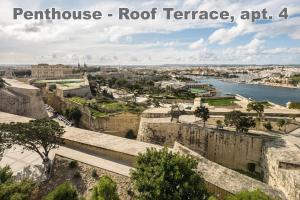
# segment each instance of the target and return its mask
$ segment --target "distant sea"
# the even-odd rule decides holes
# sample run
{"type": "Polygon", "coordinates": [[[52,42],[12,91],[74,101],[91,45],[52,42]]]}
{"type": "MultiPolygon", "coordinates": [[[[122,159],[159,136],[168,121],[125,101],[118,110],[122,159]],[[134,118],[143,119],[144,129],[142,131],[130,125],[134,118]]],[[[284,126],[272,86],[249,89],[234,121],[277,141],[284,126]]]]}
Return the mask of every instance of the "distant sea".
{"type": "Polygon", "coordinates": [[[213,78],[194,77],[195,80],[203,83],[207,83],[213,85],[217,90],[219,96],[229,94],[239,94],[245,97],[260,101],[268,100],[275,103],[285,106],[288,102],[293,101],[300,102],[300,89],[285,88],[281,87],[277,87],[261,85],[248,84],[228,82],[213,78]]]}

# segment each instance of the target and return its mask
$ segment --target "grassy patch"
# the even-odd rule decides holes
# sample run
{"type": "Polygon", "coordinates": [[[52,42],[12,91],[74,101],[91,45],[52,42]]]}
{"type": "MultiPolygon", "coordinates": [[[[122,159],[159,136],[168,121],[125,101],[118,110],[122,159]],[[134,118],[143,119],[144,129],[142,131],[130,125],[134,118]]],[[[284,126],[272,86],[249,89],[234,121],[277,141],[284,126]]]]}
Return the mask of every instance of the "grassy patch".
{"type": "Polygon", "coordinates": [[[117,102],[111,102],[109,103],[102,103],[100,104],[101,108],[115,112],[118,112],[127,111],[127,106],[126,108],[125,104],[117,102]]]}
{"type": "Polygon", "coordinates": [[[201,101],[204,103],[208,103],[209,106],[233,106],[235,105],[235,101],[238,101],[234,98],[229,98],[227,99],[205,99],[201,101]]]}
{"type": "Polygon", "coordinates": [[[289,79],[291,80],[300,82],[300,75],[294,75],[294,76],[289,79]]]}
{"type": "Polygon", "coordinates": [[[88,106],[91,112],[92,116],[97,117],[104,117],[111,113],[111,114],[116,113],[128,112],[130,113],[139,114],[145,110],[146,108],[143,106],[137,104],[131,103],[127,103],[117,101],[97,102],[95,99],[89,100],[79,97],[73,97],[68,99],[71,101],[83,105],[88,106]]]}
{"type": "Polygon", "coordinates": [[[83,105],[87,103],[89,101],[84,98],[78,97],[72,97],[67,99],[76,103],[78,103],[83,105]]]}
{"type": "Polygon", "coordinates": [[[97,111],[97,110],[90,108],[91,114],[93,117],[106,117],[107,115],[107,113],[97,111]]]}
{"type": "Polygon", "coordinates": [[[194,88],[191,88],[190,91],[191,93],[196,94],[202,94],[208,92],[206,90],[194,88]]]}

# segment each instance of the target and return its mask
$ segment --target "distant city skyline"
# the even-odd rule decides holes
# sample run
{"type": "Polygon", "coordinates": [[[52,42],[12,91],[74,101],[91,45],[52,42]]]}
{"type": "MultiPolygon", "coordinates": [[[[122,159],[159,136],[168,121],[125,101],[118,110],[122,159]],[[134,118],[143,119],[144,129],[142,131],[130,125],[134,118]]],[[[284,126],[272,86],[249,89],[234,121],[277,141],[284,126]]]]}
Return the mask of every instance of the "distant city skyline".
{"type": "Polygon", "coordinates": [[[167,1],[153,0],[149,1],[143,0],[79,0],[75,1],[59,0],[48,1],[44,0],[0,0],[0,64],[32,64],[45,63],[54,64],[58,63],[67,64],[87,63],[89,65],[145,65],[184,64],[300,64],[300,0],[254,0],[250,2],[242,2],[238,0],[171,0],[167,1]],[[276,18],[272,21],[259,21],[254,23],[238,20],[234,23],[219,21],[179,21],[168,21],[164,18],[159,18],[154,21],[119,21],[116,17],[104,19],[100,21],[38,21],[12,20],[13,9],[17,7],[32,10],[44,9],[53,7],[63,10],[100,10],[106,13],[116,13],[120,7],[127,7],[133,10],[149,10],[155,7],[159,9],[166,7],[172,7],[182,10],[226,10],[235,15],[242,10],[260,10],[265,8],[275,17],[284,7],[288,8],[289,20],[284,20],[276,18]]]}

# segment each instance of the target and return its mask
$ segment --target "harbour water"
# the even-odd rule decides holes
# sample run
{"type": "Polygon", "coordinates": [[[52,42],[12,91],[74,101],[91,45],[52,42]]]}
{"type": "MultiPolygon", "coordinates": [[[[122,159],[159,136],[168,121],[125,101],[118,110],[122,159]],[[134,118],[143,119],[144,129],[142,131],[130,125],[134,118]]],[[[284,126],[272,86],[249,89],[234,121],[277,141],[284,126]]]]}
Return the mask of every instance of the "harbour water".
{"type": "Polygon", "coordinates": [[[217,89],[218,95],[235,94],[239,94],[248,98],[250,98],[259,101],[269,100],[269,101],[285,106],[289,101],[293,101],[300,102],[300,89],[286,88],[280,87],[276,87],[261,85],[247,84],[237,83],[220,80],[215,78],[197,77],[192,77],[196,80],[203,83],[207,83],[212,85],[217,89]]]}

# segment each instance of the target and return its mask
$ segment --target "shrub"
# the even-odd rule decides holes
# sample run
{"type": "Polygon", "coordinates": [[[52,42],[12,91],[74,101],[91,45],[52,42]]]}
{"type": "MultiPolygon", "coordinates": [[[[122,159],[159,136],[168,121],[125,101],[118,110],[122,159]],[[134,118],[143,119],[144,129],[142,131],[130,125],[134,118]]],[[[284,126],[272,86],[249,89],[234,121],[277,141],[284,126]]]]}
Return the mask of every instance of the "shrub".
{"type": "Polygon", "coordinates": [[[73,177],[76,179],[82,178],[81,177],[81,175],[79,171],[77,171],[75,172],[73,177]]]}
{"type": "Polygon", "coordinates": [[[217,198],[213,196],[211,196],[207,199],[210,200],[217,200],[217,198]]]}
{"type": "Polygon", "coordinates": [[[9,181],[3,184],[0,184],[0,199],[3,200],[29,200],[32,192],[34,190],[35,186],[35,184],[31,181],[27,180],[23,180],[19,182],[13,181],[9,181]]]}
{"type": "Polygon", "coordinates": [[[33,182],[29,180],[15,181],[12,175],[13,174],[10,168],[10,167],[7,166],[3,168],[0,167],[0,199],[3,200],[26,200],[30,199],[31,194],[34,189],[35,189],[35,185],[33,182]]]}
{"type": "Polygon", "coordinates": [[[243,191],[239,193],[234,196],[230,196],[225,199],[227,200],[273,200],[273,199],[264,193],[259,190],[254,190],[256,191],[243,191]]]}
{"type": "Polygon", "coordinates": [[[97,178],[98,176],[97,172],[94,168],[92,171],[92,176],[93,178],[97,178]]]}
{"type": "Polygon", "coordinates": [[[81,110],[77,107],[74,107],[70,109],[66,109],[65,112],[65,116],[69,119],[67,120],[71,120],[75,122],[76,124],[77,125],[78,125],[82,116],[81,110]]]}
{"type": "Polygon", "coordinates": [[[279,128],[280,131],[281,129],[286,123],[287,122],[283,119],[278,119],[276,123],[279,128]]]}
{"type": "Polygon", "coordinates": [[[208,197],[205,188],[203,180],[196,171],[197,165],[197,161],[188,156],[184,156],[176,153],[169,152],[167,148],[159,151],[155,149],[147,149],[146,153],[142,154],[139,154],[135,168],[131,173],[132,182],[135,188],[138,192],[138,199],[158,199],[162,200],[177,199],[205,199],[208,197]]]}
{"type": "Polygon", "coordinates": [[[0,184],[2,184],[12,179],[13,172],[11,170],[9,166],[6,166],[2,168],[0,166],[0,184]]]}
{"type": "Polygon", "coordinates": [[[78,162],[73,160],[69,162],[69,168],[72,169],[79,167],[78,166],[78,162]]]}
{"type": "Polygon", "coordinates": [[[217,129],[222,129],[223,127],[223,122],[220,120],[218,120],[216,121],[217,129]]]}
{"type": "Polygon", "coordinates": [[[74,186],[69,182],[66,182],[58,186],[51,192],[45,197],[44,196],[43,200],[79,200],[77,192],[74,186]]]}
{"type": "Polygon", "coordinates": [[[271,123],[269,122],[263,124],[265,129],[268,129],[266,130],[271,131],[273,128],[271,123]]]}
{"type": "Polygon", "coordinates": [[[107,176],[102,176],[104,177],[101,177],[98,183],[94,188],[92,193],[92,197],[91,200],[119,200],[119,197],[117,191],[117,185],[111,178],[107,176]]]}
{"type": "Polygon", "coordinates": [[[135,135],[133,130],[130,129],[126,134],[125,137],[128,139],[136,139],[136,135],[135,135]]]}

